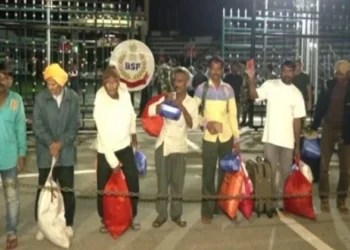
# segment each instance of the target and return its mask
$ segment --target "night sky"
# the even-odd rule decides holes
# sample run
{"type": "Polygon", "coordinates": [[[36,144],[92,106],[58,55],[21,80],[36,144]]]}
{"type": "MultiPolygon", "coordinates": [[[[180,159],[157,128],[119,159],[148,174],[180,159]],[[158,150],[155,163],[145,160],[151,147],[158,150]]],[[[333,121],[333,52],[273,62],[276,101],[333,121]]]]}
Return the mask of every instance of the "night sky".
{"type": "Polygon", "coordinates": [[[219,36],[222,28],[222,11],[223,7],[237,9],[238,7],[243,9],[249,7],[251,4],[251,0],[170,0],[150,0],[150,25],[151,30],[180,30],[183,35],[212,35],[219,36]]]}

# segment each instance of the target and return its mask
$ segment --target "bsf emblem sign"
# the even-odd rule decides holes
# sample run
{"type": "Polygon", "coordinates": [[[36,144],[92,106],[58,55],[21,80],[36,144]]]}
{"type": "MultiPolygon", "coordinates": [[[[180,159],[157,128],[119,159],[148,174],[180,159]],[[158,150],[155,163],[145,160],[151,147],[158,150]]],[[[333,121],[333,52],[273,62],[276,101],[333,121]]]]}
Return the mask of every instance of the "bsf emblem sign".
{"type": "Polygon", "coordinates": [[[155,61],[152,53],[150,49],[143,43],[137,40],[128,40],[119,44],[113,51],[110,58],[109,64],[115,66],[120,74],[121,81],[127,85],[129,91],[137,91],[141,90],[147,86],[150,82],[153,76],[155,69],[155,61]]]}

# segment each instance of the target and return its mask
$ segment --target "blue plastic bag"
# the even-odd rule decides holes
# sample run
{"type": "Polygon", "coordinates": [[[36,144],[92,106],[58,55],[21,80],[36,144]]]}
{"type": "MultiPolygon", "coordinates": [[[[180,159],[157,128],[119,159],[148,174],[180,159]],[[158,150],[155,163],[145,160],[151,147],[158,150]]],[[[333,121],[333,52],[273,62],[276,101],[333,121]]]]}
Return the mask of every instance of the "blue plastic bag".
{"type": "Polygon", "coordinates": [[[320,158],[321,154],[320,143],[320,138],[308,139],[305,138],[303,145],[301,155],[303,156],[301,157],[306,157],[310,159],[315,159],[320,158]]]}
{"type": "Polygon", "coordinates": [[[165,101],[162,105],[161,103],[160,115],[165,118],[168,119],[175,120],[179,120],[181,116],[182,113],[178,106],[173,102],[171,101],[165,101]]]}
{"type": "Polygon", "coordinates": [[[227,155],[223,158],[220,161],[220,165],[221,169],[225,172],[237,172],[240,170],[241,166],[241,160],[239,156],[236,152],[233,151],[233,152],[227,155]]]}
{"type": "Polygon", "coordinates": [[[147,171],[147,159],[144,153],[143,153],[139,151],[135,151],[135,159],[137,167],[138,170],[140,175],[146,175],[147,171]]]}

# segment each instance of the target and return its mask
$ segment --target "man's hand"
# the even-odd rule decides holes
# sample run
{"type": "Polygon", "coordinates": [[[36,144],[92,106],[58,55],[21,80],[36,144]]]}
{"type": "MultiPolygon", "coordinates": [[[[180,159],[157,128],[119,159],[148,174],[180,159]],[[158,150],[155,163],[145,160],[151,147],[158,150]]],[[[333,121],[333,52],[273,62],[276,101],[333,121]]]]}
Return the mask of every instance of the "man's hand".
{"type": "Polygon", "coordinates": [[[134,149],[138,149],[139,148],[139,144],[137,139],[137,135],[136,134],[132,134],[131,137],[131,142],[132,146],[134,149]]]}
{"type": "Polygon", "coordinates": [[[64,145],[60,142],[56,142],[52,143],[50,147],[50,151],[52,156],[57,159],[61,150],[63,146],[64,145]]]}
{"type": "Polygon", "coordinates": [[[309,139],[313,139],[318,138],[318,134],[317,131],[314,131],[312,130],[304,134],[304,138],[309,139]]]}
{"type": "Polygon", "coordinates": [[[122,166],[122,163],[120,163],[117,167],[113,169],[113,173],[117,173],[121,170],[122,166]]]}
{"type": "Polygon", "coordinates": [[[294,151],[294,156],[296,164],[299,166],[300,161],[301,159],[300,152],[300,148],[298,147],[296,147],[294,151]]]}
{"type": "Polygon", "coordinates": [[[240,150],[239,143],[234,143],[233,146],[234,151],[239,152],[240,150]]]}
{"type": "Polygon", "coordinates": [[[222,123],[220,123],[215,121],[212,121],[208,122],[206,127],[210,134],[215,135],[221,132],[222,132],[222,123]]]}
{"type": "MultiPolygon", "coordinates": [[[[255,75],[256,75],[255,69],[246,69],[246,71],[245,71],[249,78],[250,79],[255,79],[255,75]]],[[[250,82],[252,82],[251,80],[250,82]]]]}
{"type": "Polygon", "coordinates": [[[23,171],[23,170],[25,167],[26,162],[26,158],[24,157],[19,157],[18,162],[18,170],[19,172],[23,171]]]}

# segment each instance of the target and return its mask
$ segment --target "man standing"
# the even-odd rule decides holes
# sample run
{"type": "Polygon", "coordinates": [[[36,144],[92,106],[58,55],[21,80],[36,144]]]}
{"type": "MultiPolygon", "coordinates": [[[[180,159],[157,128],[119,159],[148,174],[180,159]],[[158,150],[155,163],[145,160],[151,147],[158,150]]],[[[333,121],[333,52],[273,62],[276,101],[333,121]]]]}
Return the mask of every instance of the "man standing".
{"type": "Polygon", "coordinates": [[[346,200],[350,179],[350,92],[350,85],[349,81],[350,71],[350,62],[343,60],[338,62],[335,67],[335,79],[328,81],[325,89],[320,93],[317,103],[313,121],[311,128],[316,132],[323,119],[321,145],[321,163],[319,187],[321,202],[321,211],[326,212],[330,211],[328,196],[329,190],[329,165],[336,143],[338,147],[339,167],[339,180],[337,190],[337,207],[339,211],[346,214],[349,213],[349,209],[346,205],[346,200]]]}
{"type": "MultiPolygon", "coordinates": [[[[113,171],[119,171],[122,167],[130,193],[139,193],[139,185],[138,172],[135,160],[133,148],[138,148],[136,132],[136,116],[126,84],[120,83],[120,77],[115,66],[108,66],[103,74],[103,85],[96,94],[93,115],[97,128],[97,189],[103,191],[113,171]]],[[[98,213],[101,219],[102,225],[100,229],[101,234],[107,232],[103,219],[103,195],[98,194],[97,201],[98,213]]],[[[135,219],[137,213],[138,197],[131,197],[132,207],[132,213],[135,219]]],[[[136,230],[140,230],[140,224],[134,220],[132,224],[132,229],[136,230]]]]}
{"type": "MultiPolygon", "coordinates": [[[[75,210],[75,195],[73,190],[74,186],[74,167],[76,164],[76,140],[80,125],[80,110],[79,99],[76,93],[70,88],[65,87],[68,81],[68,74],[57,64],[51,64],[44,70],[44,79],[47,85],[47,88],[38,93],[35,99],[33,114],[33,130],[36,140],[36,156],[39,175],[38,182],[39,186],[45,185],[45,183],[49,174],[52,162],[52,158],[56,158],[57,162],[53,170],[53,177],[54,181],[59,182],[62,189],[69,188],[69,191],[62,191],[65,209],[66,229],[67,235],[73,237],[73,229],[75,210]]],[[[37,222],[38,216],[37,211],[41,188],[37,190],[35,205],[35,219],[37,222]]],[[[39,231],[36,236],[37,240],[44,240],[44,235],[39,231]]]]}
{"type": "Polygon", "coordinates": [[[13,80],[12,75],[7,69],[5,65],[1,65],[0,70],[0,172],[4,193],[6,205],[6,212],[7,236],[6,249],[12,249],[16,248],[18,244],[17,235],[17,229],[19,218],[19,208],[20,204],[19,199],[19,188],[17,184],[18,173],[25,167],[25,158],[27,149],[26,126],[26,121],[22,97],[16,93],[9,90],[13,80]]]}
{"type": "MultiPolygon", "coordinates": [[[[220,159],[232,152],[233,141],[239,138],[239,131],[237,117],[236,103],[233,90],[229,84],[225,83],[221,80],[224,72],[224,61],[218,57],[213,57],[209,62],[210,81],[200,84],[195,92],[195,99],[198,106],[201,106],[200,123],[204,130],[204,134],[202,152],[203,167],[202,172],[202,194],[205,196],[217,195],[224,177],[224,173],[220,167],[218,170],[218,185],[216,190],[215,185],[215,173],[217,166],[218,159],[220,159]]],[[[210,224],[214,213],[216,201],[212,199],[203,199],[201,208],[202,222],[206,224],[210,224]]]]}
{"type": "Polygon", "coordinates": [[[187,136],[187,130],[196,128],[198,124],[198,106],[194,99],[187,94],[187,87],[190,76],[186,68],[178,68],[174,70],[175,82],[175,93],[168,93],[167,96],[150,106],[148,115],[153,116],[159,114],[162,103],[167,99],[173,102],[181,109],[182,114],[179,120],[164,119],[164,125],[156,143],[155,158],[155,163],[157,176],[158,190],[158,199],[156,202],[156,208],[158,215],[157,219],[153,223],[153,227],[158,228],[166,222],[168,217],[168,190],[170,185],[172,198],[170,210],[170,217],[178,226],[183,227],[187,225],[186,221],[182,220],[182,202],[180,197],[182,197],[186,170],[187,136]]]}
{"type": "MultiPolygon", "coordinates": [[[[281,195],[283,194],[284,183],[290,173],[290,169],[293,162],[293,150],[296,157],[300,155],[300,146],[301,119],[306,116],[304,101],[301,92],[291,83],[294,77],[295,65],[293,61],[285,61],[281,67],[281,79],[269,80],[263,83],[262,86],[256,89],[254,76],[255,74],[254,70],[248,70],[250,81],[250,95],[251,99],[266,100],[267,102],[266,119],[263,136],[262,140],[264,144],[264,157],[270,161],[272,168],[276,170],[275,182],[276,194],[281,195]]],[[[278,208],[283,208],[283,199],[277,203],[278,208]]]]}
{"type": "Polygon", "coordinates": [[[224,81],[230,85],[234,91],[235,98],[236,102],[237,110],[237,119],[239,122],[240,111],[239,113],[240,107],[240,98],[241,88],[243,83],[243,79],[241,75],[239,74],[240,72],[240,66],[238,62],[232,62],[231,65],[230,70],[231,68],[231,72],[225,76],[224,81]]]}
{"type": "Polygon", "coordinates": [[[293,81],[294,85],[299,89],[303,96],[304,101],[306,108],[307,112],[312,110],[312,90],[310,82],[310,78],[308,74],[304,73],[302,70],[302,64],[301,60],[297,60],[296,62],[296,66],[295,75],[293,81]]]}

